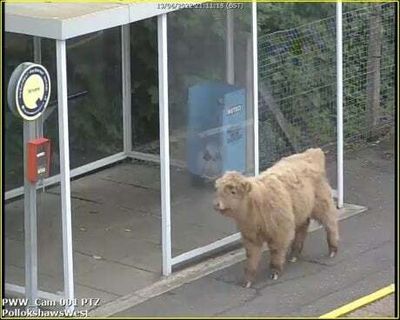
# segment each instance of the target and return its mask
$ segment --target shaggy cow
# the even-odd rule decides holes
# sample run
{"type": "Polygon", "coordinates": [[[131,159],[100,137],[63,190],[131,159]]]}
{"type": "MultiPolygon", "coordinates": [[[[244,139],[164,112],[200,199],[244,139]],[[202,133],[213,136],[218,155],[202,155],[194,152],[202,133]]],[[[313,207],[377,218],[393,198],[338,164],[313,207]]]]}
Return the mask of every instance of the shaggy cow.
{"type": "Polygon", "coordinates": [[[338,248],[338,226],[337,221],[338,213],[332,197],[332,190],[327,180],[325,168],[325,157],[323,151],[317,147],[282,159],[270,168],[256,177],[247,177],[235,171],[229,171],[216,181],[216,197],[214,201],[214,208],[222,214],[234,219],[241,233],[243,243],[246,250],[247,260],[245,270],[245,286],[250,287],[255,278],[256,272],[262,253],[263,242],[267,242],[270,252],[271,279],[277,279],[283,269],[288,251],[291,245],[292,261],[295,261],[301,252],[311,218],[316,220],[323,225],[326,230],[330,257],[335,256],[338,248]]]}

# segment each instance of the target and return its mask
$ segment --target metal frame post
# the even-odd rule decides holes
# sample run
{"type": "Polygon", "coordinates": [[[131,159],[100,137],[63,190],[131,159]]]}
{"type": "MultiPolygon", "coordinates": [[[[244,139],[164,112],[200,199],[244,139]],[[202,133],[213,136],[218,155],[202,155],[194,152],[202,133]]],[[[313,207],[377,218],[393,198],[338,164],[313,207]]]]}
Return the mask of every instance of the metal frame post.
{"type": "Polygon", "coordinates": [[[37,251],[37,218],[36,195],[36,185],[29,182],[27,178],[27,150],[26,150],[28,141],[37,137],[36,128],[36,121],[24,121],[23,125],[24,147],[24,227],[25,249],[25,295],[29,302],[28,308],[36,309],[36,300],[38,297],[38,274],[37,251]]]}
{"type": "MultiPolygon", "coordinates": [[[[39,64],[43,63],[42,62],[41,38],[36,36],[34,37],[33,38],[34,58],[34,62],[39,64]]],[[[44,120],[43,115],[36,120],[37,132],[37,136],[42,138],[43,134],[44,120]]]]}
{"type": "Polygon", "coordinates": [[[172,253],[171,248],[171,218],[170,195],[170,165],[169,142],[169,121],[168,98],[168,63],[167,40],[167,14],[158,15],[158,24],[157,28],[158,34],[158,55],[159,89],[159,111],[160,157],[161,191],[162,232],[162,271],[165,276],[170,275],[172,271],[171,258],[172,253]]]}
{"type": "Polygon", "coordinates": [[[130,25],[128,24],[121,27],[121,38],[122,60],[122,94],[123,116],[123,141],[125,155],[132,151],[132,129],[131,106],[131,62],[130,39],[130,25]]]}
{"type": "Polygon", "coordinates": [[[253,99],[253,57],[252,53],[253,47],[253,42],[252,35],[250,32],[247,38],[246,36],[246,107],[246,168],[246,172],[254,175],[254,147],[255,149],[254,140],[254,112],[252,108],[250,108],[254,106],[253,99]]]}
{"type": "MultiPolygon", "coordinates": [[[[43,124],[41,116],[38,120],[32,121],[23,121],[23,147],[24,153],[23,157],[24,165],[24,226],[25,248],[25,295],[29,302],[28,307],[35,309],[36,307],[36,300],[38,297],[38,265],[37,242],[37,199],[36,184],[31,184],[27,178],[27,155],[26,148],[29,141],[43,135],[43,124]]],[[[33,54],[35,63],[41,63],[41,39],[38,37],[33,37],[33,46],[34,50],[33,54]]]]}
{"type": "Polygon", "coordinates": [[[343,167],[343,60],[342,37],[342,4],[340,1],[336,3],[336,38],[337,78],[337,204],[338,208],[342,208],[344,204],[343,167]]]}
{"type": "Polygon", "coordinates": [[[229,84],[233,85],[235,81],[234,58],[234,19],[233,10],[227,8],[226,23],[226,75],[226,79],[229,84]]]}
{"type": "MultiPolygon", "coordinates": [[[[255,0],[252,5],[252,48],[253,54],[251,58],[253,62],[252,66],[253,74],[251,90],[253,94],[254,118],[254,136],[255,174],[259,174],[258,141],[258,59],[257,55],[258,51],[257,44],[257,8],[255,0]]],[[[172,258],[172,265],[175,265],[199,256],[201,255],[237,242],[239,241],[241,237],[239,232],[238,232],[209,244],[183,253],[172,258]]],[[[228,14],[227,19],[227,29],[231,31],[227,31],[227,38],[233,39],[233,25],[232,23],[230,28],[228,22],[233,23],[233,18],[231,21],[228,14]]],[[[227,60],[233,62],[233,51],[228,50],[229,45],[227,41],[227,60]],[[232,52],[232,57],[228,59],[228,52],[232,52]]],[[[233,64],[231,69],[233,72],[233,64]]],[[[227,71],[227,79],[229,77],[227,71]]],[[[232,81],[235,80],[231,78],[232,81]]],[[[231,42],[232,46],[233,42],[231,42]]]]}
{"type": "MultiPolygon", "coordinates": [[[[68,113],[67,72],[66,49],[66,40],[56,40],[57,71],[58,93],[58,111],[60,166],[61,196],[62,218],[63,256],[64,278],[64,295],[67,300],[71,302],[74,297],[73,259],[72,240],[71,204],[70,175],[69,146],[68,113]]],[[[65,307],[69,310],[74,310],[74,305],[65,307]]]]}
{"type": "Polygon", "coordinates": [[[253,0],[252,5],[252,40],[253,48],[252,46],[253,56],[253,113],[254,111],[253,117],[254,139],[254,174],[257,175],[259,174],[259,125],[258,102],[258,49],[257,10],[257,2],[253,0]]]}

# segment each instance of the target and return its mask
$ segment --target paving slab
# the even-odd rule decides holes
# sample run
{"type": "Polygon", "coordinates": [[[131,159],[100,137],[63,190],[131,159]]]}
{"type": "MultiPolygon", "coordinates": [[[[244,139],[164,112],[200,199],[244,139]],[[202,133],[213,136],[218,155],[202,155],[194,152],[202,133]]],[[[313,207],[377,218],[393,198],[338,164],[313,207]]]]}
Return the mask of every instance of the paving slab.
{"type": "Polygon", "coordinates": [[[377,290],[381,283],[390,283],[393,278],[393,272],[388,272],[389,269],[383,269],[380,271],[372,272],[364,277],[356,278],[349,281],[348,286],[340,290],[329,293],[317,297],[313,300],[309,299],[304,301],[302,305],[285,313],[289,316],[317,317],[323,314],[342,306],[355,300],[369,292],[377,290]]]}
{"type": "MultiPolygon", "coordinates": [[[[288,265],[284,275],[275,283],[265,278],[268,268],[265,254],[254,289],[246,290],[240,286],[243,273],[243,262],[201,279],[193,286],[187,284],[171,293],[147,300],[145,306],[139,305],[129,311],[150,315],[160,306],[159,314],[187,315],[238,315],[261,314],[296,315],[325,313],[348,302],[353,299],[387,285],[387,281],[393,281],[394,263],[394,185],[393,162],[382,156],[389,146],[378,146],[346,155],[345,170],[345,201],[367,206],[368,211],[340,222],[341,238],[339,255],[333,260],[326,257],[327,248],[323,229],[313,233],[306,240],[303,259],[297,263],[288,265]],[[186,307],[181,307],[178,301],[185,301],[186,307]]],[[[73,216],[74,258],[76,265],[76,286],[102,293],[110,300],[136,291],[160,279],[159,268],[153,266],[161,260],[160,249],[161,229],[159,193],[155,188],[154,181],[146,180],[144,176],[157,177],[158,168],[145,169],[127,166],[120,172],[118,166],[72,181],[73,197],[73,216]],[[135,177],[140,177],[138,184],[128,182],[135,177]],[[130,177],[127,172],[131,169],[136,171],[130,177]]],[[[210,209],[211,189],[205,187],[197,188],[191,185],[190,178],[185,171],[171,170],[171,176],[176,174],[173,186],[173,249],[175,254],[209,243],[225,234],[230,222],[225,221],[210,209]]],[[[41,288],[54,292],[62,290],[60,248],[60,230],[59,197],[56,193],[57,188],[49,188],[49,194],[43,194],[44,209],[39,212],[41,233],[39,237],[41,262],[39,277],[41,288]]],[[[23,200],[7,204],[6,223],[6,281],[23,285],[23,200]]]]}
{"type": "MultiPolygon", "coordinates": [[[[125,228],[118,231],[112,230],[108,231],[100,230],[96,230],[92,232],[88,231],[81,235],[76,237],[74,243],[75,252],[79,257],[79,254],[86,257],[94,263],[100,260],[104,260],[113,262],[117,262],[141,269],[160,274],[161,267],[161,246],[150,241],[140,240],[129,234],[133,231],[127,232],[125,228]]],[[[76,267],[80,271],[82,263],[76,260],[76,267]]]]}
{"type": "Polygon", "coordinates": [[[91,255],[97,255],[101,256],[105,259],[114,260],[118,260],[132,254],[135,248],[141,244],[149,242],[156,246],[160,244],[160,220],[149,215],[137,217],[137,215],[131,217],[122,223],[106,228],[94,228],[89,225],[83,229],[78,229],[74,234],[74,249],[78,251],[91,255]]]}
{"type": "Polygon", "coordinates": [[[172,206],[171,211],[171,217],[174,219],[190,219],[190,223],[202,226],[207,226],[216,230],[226,231],[230,232],[232,229],[236,229],[232,220],[223,216],[214,210],[213,206],[214,192],[206,189],[195,189],[188,200],[172,206]],[[213,224],[209,224],[211,220],[213,224]]]}
{"type": "MultiPolygon", "coordinates": [[[[44,291],[54,293],[63,291],[63,284],[62,279],[57,279],[39,272],[38,275],[38,289],[44,291]]],[[[24,286],[24,281],[25,273],[24,268],[17,267],[12,265],[9,265],[4,269],[6,282],[20,286],[24,286]]]]}
{"type": "MultiPolygon", "coordinates": [[[[151,189],[143,189],[131,184],[120,183],[116,181],[99,178],[96,173],[73,181],[71,188],[71,197],[77,199],[82,199],[88,202],[100,204],[104,204],[106,203],[117,208],[120,207],[133,210],[133,211],[140,210],[146,212],[158,207],[160,200],[160,193],[151,189]]],[[[60,193],[59,188],[54,188],[51,192],[60,193]]],[[[114,167],[104,170],[115,170],[114,167]]]]}
{"type": "Polygon", "coordinates": [[[4,233],[4,237],[15,240],[22,241],[24,240],[24,206],[23,201],[19,200],[19,201],[12,202],[5,204],[3,213],[4,233]]]}
{"type": "Polygon", "coordinates": [[[121,296],[100,290],[91,288],[76,283],[75,288],[75,293],[77,300],[78,298],[79,303],[78,305],[80,310],[89,310],[93,308],[89,308],[86,306],[82,306],[80,303],[81,299],[99,299],[99,303],[98,306],[100,306],[106,303],[117,299],[121,297],[121,296]]]}
{"type": "Polygon", "coordinates": [[[155,244],[151,242],[146,242],[142,241],[140,242],[135,242],[134,246],[130,247],[130,254],[119,260],[120,263],[133,266],[137,268],[152,272],[159,276],[162,274],[162,248],[160,244],[155,244]]]}
{"type": "Polygon", "coordinates": [[[234,303],[221,310],[219,301],[236,301],[236,294],[227,289],[222,299],[205,285],[212,279],[239,289],[243,278],[243,261],[197,280],[204,283],[204,287],[193,283],[182,286],[179,292],[174,291],[172,301],[169,294],[164,294],[127,309],[117,315],[134,316],[143,311],[143,315],[182,315],[233,316],[308,316],[317,317],[394,282],[394,183],[393,162],[384,157],[385,150],[392,148],[391,143],[377,147],[358,150],[346,158],[345,175],[346,196],[345,201],[369,207],[367,211],[344,220],[340,221],[340,249],[337,257],[333,259],[328,258],[325,232],[321,229],[310,234],[306,241],[302,258],[296,264],[288,264],[284,274],[278,281],[269,280],[266,276],[268,269],[267,261],[268,253],[264,255],[257,281],[254,287],[256,294],[248,299],[234,303]],[[205,294],[212,302],[205,303],[199,299],[205,294]],[[185,301],[184,307],[176,305],[174,301],[185,301]],[[202,310],[197,313],[191,313],[192,310],[202,310]],[[160,307],[162,312],[157,311],[160,307]],[[204,313],[205,308],[208,312],[204,313]]]}
{"type": "MultiPolygon", "coordinates": [[[[299,261],[295,263],[288,263],[285,268],[285,271],[279,279],[274,281],[268,278],[269,266],[269,252],[264,252],[255,281],[252,287],[258,290],[268,286],[274,286],[284,282],[290,281],[309,276],[321,271],[325,266],[304,261],[299,261]]],[[[210,275],[211,278],[238,286],[242,286],[244,279],[244,271],[245,261],[237,264],[226,269],[221,270],[210,275]]]]}
{"type": "MultiPolygon", "coordinates": [[[[37,192],[37,213],[38,233],[39,235],[42,228],[46,229],[47,233],[55,231],[53,229],[62,226],[53,224],[53,219],[48,220],[48,218],[56,215],[61,212],[61,201],[60,196],[41,192],[37,192]]],[[[10,239],[14,239],[23,241],[24,237],[24,199],[20,199],[16,201],[8,202],[5,206],[4,214],[5,232],[5,236],[10,239]]]]}
{"type": "Polygon", "coordinates": [[[215,314],[238,303],[243,303],[250,300],[256,296],[256,291],[251,289],[250,290],[224,283],[211,278],[202,280],[198,280],[171,291],[164,295],[150,300],[141,304],[134,309],[126,310],[115,315],[119,317],[128,316],[204,316],[211,314],[215,314]],[[194,289],[187,292],[187,285],[194,289]],[[225,293],[230,291],[230,296],[225,293]]]}
{"type": "MultiPolygon", "coordinates": [[[[331,266],[319,263],[302,261],[288,265],[282,277],[276,281],[269,280],[266,276],[267,264],[264,258],[256,285],[250,291],[256,290],[257,294],[244,301],[238,301],[234,290],[227,289],[222,299],[214,288],[208,284],[212,279],[234,287],[241,291],[247,289],[242,288],[243,263],[237,264],[229,268],[217,272],[197,281],[203,285],[191,283],[172,291],[173,298],[166,294],[149,300],[137,306],[117,314],[118,316],[155,315],[170,316],[177,315],[240,316],[318,316],[334,307],[340,307],[343,303],[357,299],[362,291],[377,286],[382,282],[392,281],[394,274],[394,270],[392,254],[393,244],[384,241],[377,247],[354,255],[353,259],[347,259],[331,266]],[[206,303],[200,300],[204,294],[211,302],[206,303]],[[221,308],[225,299],[233,302],[221,308]],[[195,312],[195,310],[201,310],[207,307],[207,313],[195,312]],[[185,301],[179,308],[174,301],[185,301]],[[379,261],[379,263],[371,263],[371,261],[379,261]],[[352,287],[358,289],[353,291],[352,287]]],[[[362,218],[357,216],[346,220],[362,218]]]]}
{"type": "MultiPolygon", "coordinates": [[[[99,265],[100,261],[132,269],[124,269],[122,273],[128,274],[131,279],[140,278],[137,286],[131,286],[132,290],[153,282],[154,277],[159,280],[161,272],[161,227],[160,196],[155,184],[159,175],[159,167],[127,163],[123,163],[91,175],[72,181],[72,215],[74,270],[77,284],[83,275],[90,275],[91,280],[84,284],[100,290],[108,286],[106,278],[100,275],[99,268],[108,269],[99,265]],[[145,276],[139,272],[136,278],[129,275],[137,270],[150,272],[152,276],[145,276]],[[129,179],[139,178],[134,184],[129,179]]],[[[226,236],[236,231],[232,222],[226,220],[217,215],[209,204],[212,194],[211,189],[194,187],[185,172],[175,168],[171,176],[174,177],[176,197],[172,203],[173,211],[173,254],[177,255],[226,236]],[[180,197],[178,190],[184,191],[180,197]]],[[[38,193],[38,265],[40,273],[54,279],[63,277],[61,214],[60,206],[61,200],[59,193],[60,187],[56,185],[38,193]]],[[[23,199],[8,203],[6,210],[6,264],[24,268],[23,199]]],[[[7,274],[6,281],[10,282],[8,278],[23,284],[23,272],[11,277],[12,267],[7,274]]],[[[123,276],[114,276],[115,287],[127,285],[123,276]]],[[[54,288],[60,289],[57,280],[54,288]]],[[[121,290],[113,293],[118,295],[121,290]]]]}
{"type": "Polygon", "coordinates": [[[203,246],[210,244],[215,241],[223,238],[237,232],[235,226],[227,221],[228,225],[224,228],[210,227],[213,223],[211,219],[208,225],[199,225],[195,223],[191,223],[191,216],[180,219],[179,217],[172,217],[172,226],[171,231],[173,255],[175,255],[203,246]]]}
{"type": "Polygon", "coordinates": [[[154,166],[144,165],[134,161],[132,162],[126,162],[121,164],[117,167],[113,167],[108,170],[104,170],[97,173],[97,176],[101,179],[112,181],[129,185],[145,189],[151,189],[154,191],[160,191],[160,170],[159,166],[153,165],[154,166]]]}
{"type": "MultiPolygon", "coordinates": [[[[95,230],[107,230],[112,228],[116,225],[120,225],[126,223],[126,221],[138,213],[133,210],[129,209],[120,207],[116,207],[108,203],[102,204],[94,203],[90,203],[85,201],[79,200],[75,200],[78,204],[76,208],[72,211],[72,220],[73,226],[77,231],[81,229],[84,230],[90,229],[95,230]]],[[[145,213],[141,213],[142,216],[145,213]]]]}
{"type": "Polygon", "coordinates": [[[124,295],[142,288],[151,283],[156,281],[159,277],[159,275],[119,263],[103,260],[99,260],[93,270],[76,276],[75,279],[80,284],[97,290],[101,290],[116,295],[124,295]]]}
{"type": "MultiPolygon", "coordinates": [[[[160,174],[160,169],[159,165],[140,162],[136,161],[126,162],[102,171],[96,173],[97,178],[106,181],[128,186],[134,187],[139,189],[155,191],[160,195],[161,185],[160,174]]],[[[186,195],[190,195],[191,191],[195,187],[187,170],[175,167],[171,167],[170,170],[171,192],[171,202],[172,204],[186,198],[186,195]]],[[[159,197],[159,203],[160,201],[160,196],[159,197]]]]}
{"type": "MultiPolygon", "coordinates": [[[[75,285],[75,296],[78,300],[84,298],[96,298],[100,299],[100,305],[104,304],[111,301],[116,300],[122,296],[114,294],[101,290],[97,290],[80,284],[76,282],[75,285]]],[[[45,292],[49,292],[63,297],[63,284],[60,280],[40,273],[38,276],[39,284],[39,289],[45,292]]],[[[22,287],[25,285],[22,280],[24,276],[24,269],[12,266],[8,266],[5,272],[11,272],[7,277],[12,284],[22,287]]],[[[6,293],[10,296],[21,296],[23,295],[12,293],[8,293],[6,289],[6,293]]]]}
{"type": "Polygon", "coordinates": [[[388,295],[390,296],[385,297],[363,307],[343,316],[343,318],[363,318],[370,317],[368,318],[375,317],[395,317],[395,294],[388,295]]]}
{"type": "Polygon", "coordinates": [[[4,261],[8,262],[7,263],[6,266],[11,265],[23,268],[24,266],[25,261],[24,250],[25,250],[23,241],[15,240],[14,239],[5,237],[4,239],[3,237],[4,245],[4,252],[3,250],[4,257],[4,261]]]}

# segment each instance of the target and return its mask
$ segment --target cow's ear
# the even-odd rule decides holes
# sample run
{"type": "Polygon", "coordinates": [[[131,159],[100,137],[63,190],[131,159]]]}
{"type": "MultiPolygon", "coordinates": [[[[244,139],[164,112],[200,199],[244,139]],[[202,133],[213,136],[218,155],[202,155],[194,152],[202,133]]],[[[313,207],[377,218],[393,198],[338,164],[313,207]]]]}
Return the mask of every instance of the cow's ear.
{"type": "Polygon", "coordinates": [[[252,185],[250,181],[245,181],[244,183],[244,187],[245,193],[249,193],[252,189],[252,185]]]}

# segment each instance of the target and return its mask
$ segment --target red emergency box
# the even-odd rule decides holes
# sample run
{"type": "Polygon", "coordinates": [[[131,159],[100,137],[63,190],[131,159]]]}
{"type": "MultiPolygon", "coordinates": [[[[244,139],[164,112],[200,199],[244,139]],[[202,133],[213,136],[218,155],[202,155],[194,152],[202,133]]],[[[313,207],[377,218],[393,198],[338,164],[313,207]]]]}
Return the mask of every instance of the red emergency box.
{"type": "Polygon", "coordinates": [[[35,183],[39,180],[49,176],[50,172],[50,140],[46,138],[37,138],[39,139],[32,140],[27,143],[27,178],[31,183],[35,183]]]}

